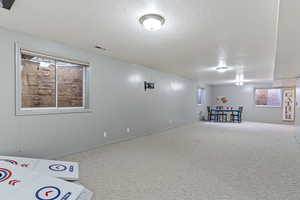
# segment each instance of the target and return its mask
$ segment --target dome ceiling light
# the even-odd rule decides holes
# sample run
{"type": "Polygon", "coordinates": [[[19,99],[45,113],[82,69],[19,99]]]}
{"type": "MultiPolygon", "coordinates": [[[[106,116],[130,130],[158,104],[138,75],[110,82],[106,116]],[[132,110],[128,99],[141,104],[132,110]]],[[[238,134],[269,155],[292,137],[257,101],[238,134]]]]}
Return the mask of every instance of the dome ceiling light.
{"type": "Polygon", "coordinates": [[[216,68],[216,72],[217,71],[221,73],[223,73],[229,70],[230,69],[226,66],[220,66],[216,68]]]}
{"type": "Polygon", "coordinates": [[[143,25],[146,30],[151,31],[156,31],[160,30],[165,22],[165,20],[161,15],[155,14],[149,14],[142,16],[139,20],[139,22],[143,25]]]}
{"type": "Polygon", "coordinates": [[[219,60],[219,65],[215,68],[217,72],[223,73],[231,69],[226,65],[226,62],[222,59],[219,60]]]}

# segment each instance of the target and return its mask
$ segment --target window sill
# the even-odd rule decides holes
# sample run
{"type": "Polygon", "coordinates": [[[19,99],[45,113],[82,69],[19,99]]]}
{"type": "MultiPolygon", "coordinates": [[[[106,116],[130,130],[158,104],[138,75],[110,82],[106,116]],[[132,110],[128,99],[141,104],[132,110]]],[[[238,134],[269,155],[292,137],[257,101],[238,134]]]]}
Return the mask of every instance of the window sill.
{"type": "Polygon", "coordinates": [[[275,106],[261,105],[256,105],[257,108],[281,108],[281,106],[275,106]]]}
{"type": "Polygon", "coordinates": [[[16,112],[16,116],[20,116],[35,115],[47,115],[60,114],[85,113],[90,113],[92,112],[91,109],[79,108],[58,108],[60,109],[54,108],[37,108],[35,109],[25,109],[17,110],[16,112]]]}

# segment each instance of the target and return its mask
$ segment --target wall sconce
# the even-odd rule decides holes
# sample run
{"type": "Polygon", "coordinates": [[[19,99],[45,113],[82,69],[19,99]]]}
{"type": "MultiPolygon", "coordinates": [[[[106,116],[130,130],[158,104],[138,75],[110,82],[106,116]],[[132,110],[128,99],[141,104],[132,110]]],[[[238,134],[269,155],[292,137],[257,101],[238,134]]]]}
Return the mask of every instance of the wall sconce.
{"type": "Polygon", "coordinates": [[[15,1],[16,0],[0,0],[0,7],[10,10],[15,1]]]}
{"type": "Polygon", "coordinates": [[[145,91],[148,89],[155,89],[155,83],[151,82],[144,81],[144,85],[145,91]]]}
{"type": "Polygon", "coordinates": [[[172,90],[177,91],[182,89],[183,87],[183,85],[181,83],[173,82],[170,84],[172,90]]]}
{"type": "Polygon", "coordinates": [[[134,83],[138,83],[142,82],[142,77],[140,75],[136,74],[135,75],[131,75],[128,79],[129,82],[134,83]]]}

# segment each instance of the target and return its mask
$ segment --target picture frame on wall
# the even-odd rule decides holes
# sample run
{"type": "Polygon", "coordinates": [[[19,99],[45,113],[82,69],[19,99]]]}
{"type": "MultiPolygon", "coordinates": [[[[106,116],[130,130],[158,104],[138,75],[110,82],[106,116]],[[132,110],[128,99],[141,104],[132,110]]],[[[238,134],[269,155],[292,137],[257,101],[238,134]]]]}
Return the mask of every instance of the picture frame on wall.
{"type": "Polygon", "coordinates": [[[223,96],[218,96],[216,99],[216,103],[218,104],[222,103],[225,104],[229,102],[229,99],[227,97],[223,96]]]}
{"type": "Polygon", "coordinates": [[[295,121],[295,108],[296,106],[295,97],[296,99],[295,94],[296,96],[295,89],[293,88],[286,88],[288,89],[283,89],[283,108],[282,112],[283,116],[283,121],[287,121],[291,122],[295,121]]]}

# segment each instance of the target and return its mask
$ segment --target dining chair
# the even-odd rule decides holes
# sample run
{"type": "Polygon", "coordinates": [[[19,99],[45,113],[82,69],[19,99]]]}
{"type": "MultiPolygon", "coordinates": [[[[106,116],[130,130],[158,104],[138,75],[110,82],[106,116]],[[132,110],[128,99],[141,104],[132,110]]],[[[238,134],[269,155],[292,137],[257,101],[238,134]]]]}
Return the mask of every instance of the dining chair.
{"type": "MultiPolygon", "coordinates": [[[[223,120],[227,121],[228,119],[227,118],[227,114],[225,112],[221,111],[220,111],[217,113],[218,121],[223,122],[225,121],[223,120]]],[[[217,107],[220,109],[218,110],[222,110],[225,108],[222,106],[217,107]]]]}
{"type": "Polygon", "coordinates": [[[213,112],[212,111],[210,106],[207,106],[208,116],[208,121],[213,121],[211,120],[217,121],[218,119],[217,113],[213,112]]]}
{"type": "Polygon", "coordinates": [[[242,118],[243,108],[244,107],[240,106],[239,109],[240,112],[238,113],[240,114],[239,119],[240,124],[242,122],[242,118]]]}
{"type": "Polygon", "coordinates": [[[242,121],[242,117],[243,107],[241,106],[239,107],[238,108],[238,112],[234,111],[233,111],[231,115],[231,119],[229,119],[233,122],[237,121],[239,123],[243,122],[242,121]]]}

